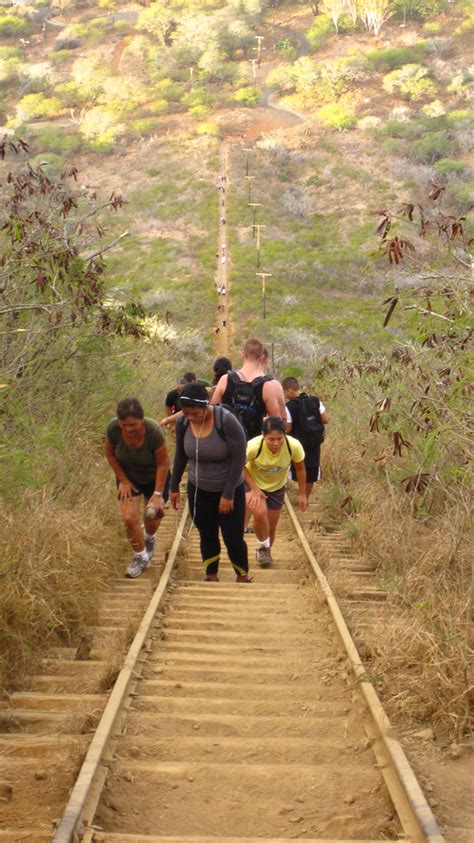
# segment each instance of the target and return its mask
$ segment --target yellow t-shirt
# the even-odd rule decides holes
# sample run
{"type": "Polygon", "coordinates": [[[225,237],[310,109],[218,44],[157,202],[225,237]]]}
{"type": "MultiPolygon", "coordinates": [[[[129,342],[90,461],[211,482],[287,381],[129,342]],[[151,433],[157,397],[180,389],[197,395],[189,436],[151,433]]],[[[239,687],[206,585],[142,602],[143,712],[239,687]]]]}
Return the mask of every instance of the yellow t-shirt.
{"type": "Polygon", "coordinates": [[[260,435],[250,440],[247,445],[247,460],[246,467],[258,487],[264,491],[273,492],[282,488],[285,484],[290,463],[298,463],[304,461],[305,453],[300,441],[290,436],[286,436],[291,452],[291,456],[285,441],[283,441],[282,446],[276,454],[272,453],[264,440],[261,452],[257,455],[263,437],[260,435]]]}

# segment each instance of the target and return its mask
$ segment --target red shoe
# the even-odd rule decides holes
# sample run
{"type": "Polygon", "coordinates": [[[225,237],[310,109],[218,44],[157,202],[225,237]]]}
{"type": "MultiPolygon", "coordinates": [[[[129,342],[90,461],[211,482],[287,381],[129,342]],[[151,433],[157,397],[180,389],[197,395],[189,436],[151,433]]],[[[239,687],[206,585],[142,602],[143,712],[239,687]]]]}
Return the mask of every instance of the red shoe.
{"type": "Polygon", "coordinates": [[[218,576],[216,575],[207,575],[204,577],[204,581],[209,582],[218,582],[219,580],[218,576]]]}
{"type": "Polygon", "coordinates": [[[246,573],[246,575],[237,575],[236,580],[236,582],[245,583],[250,583],[253,581],[253,577],[249,577],[246,573]]]}

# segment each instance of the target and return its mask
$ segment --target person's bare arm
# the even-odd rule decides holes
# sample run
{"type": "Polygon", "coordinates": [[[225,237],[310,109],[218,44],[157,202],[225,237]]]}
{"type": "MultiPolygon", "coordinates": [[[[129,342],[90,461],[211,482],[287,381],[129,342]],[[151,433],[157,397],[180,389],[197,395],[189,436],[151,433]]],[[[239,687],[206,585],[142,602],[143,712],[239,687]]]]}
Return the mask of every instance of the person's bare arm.
{"type": "Polygon", "coordinates": [[[276,417],[280,417],[286,422],[286,414],[284,393],[280,383],[275,380],[271,380],[264,383],[262,395],[266,410],[268,416],[276,417]]]}
{"type": "Polygon", "coordinates": [[[218,383],[210,400],[210,404],[221,404],[223,396],[227,387],[227,373],[220,378],[218,383]]]}
{"type": "Polygon", "coordinates": [[[327,412],[325,410],[322,414],[321,412],[321,420],[323,424],[327,424],[330,420],[330,418],[327,412]]]}
{"type": "Polygon", "coordinates": [[[299,508],[301,512],[305,512],[307,507],[306,484],[306,471],[304,461],[299,462],[293,462],[295,469],[296,473],[296,477],[298,484],[299,493],[298,498],[299,504],[299,508]]]}
{"type": "Polygon", "coordinates": [[[105,443],[105,456],[111,467],[119,482],[118,492],[119,500],[128,500],[132,495],[132,491],[133,487],[132,484],[127,477],[122,467],[116,458],[114,452],[114,447],[106,438],[105,443]]]}

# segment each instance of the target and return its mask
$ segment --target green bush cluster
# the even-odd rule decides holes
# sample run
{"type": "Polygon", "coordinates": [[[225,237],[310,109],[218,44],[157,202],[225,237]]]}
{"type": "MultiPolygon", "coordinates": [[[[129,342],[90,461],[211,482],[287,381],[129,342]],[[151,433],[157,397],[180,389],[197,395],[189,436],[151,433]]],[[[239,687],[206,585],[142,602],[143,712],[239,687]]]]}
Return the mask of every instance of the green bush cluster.
{"type": "Polygon", "coordinates": [[[431,79],[427,78],[428,74],[427,68],[415,63],[409,63],[385,75],[383,79],[383,88],[387,93],[392,94],[398,92],[406,99],[415,101],[429,97],[434,97],[437,91],[435,83],[431,79]]]}
{"type": "Polygon", "coordinates": [[[306,34],[306,37],[313,50],[318,49],[330,36],[334,34],[334,28],[330,17],[323,15],[317,15],[311,27],[306,34]]]}
{"type": "Polygon", "coordinates": [[[435,17],[443,11],[446,5],[445,0],[393,0],[392,5],[392,9],[395,16],[399,19],[410,18],[408,19],[423,20],[430,18],[435,17]]]}
{"type": "Polygon", "coordinates": [[[353,112],[346,106],[339,103],[329,103],[320,108],[317,113],[320,121],[324,127],[334,129],[340,131],[344,129],[352,128],[356,122],[356,118],[353,112]]]}
{"type": "Polygon", "coordinates": [[[35,146],[50,152],[66,157],[77,152],[81,149],[83,142],[79,133],[68,130],[67,133],[59,129],[55,129],[51,127],[42,130],[37,136],[35,146]]]}
{"type": "Polygon", "coordinates": [[[448,137],[445,132],[433,132],[412,142],[411,151],[413,156],[417,162],[425,164],[432,164],[438,160],[452,156],[456,148],[455,142],[448,137]]]}
{"type": "Polygon", "coordinates": [[[252,86],[245,86],[238,89],[234,92],[234,98],[237,103],[241,105],[248,106],[253,106],[257,104],[259,100],[260,95],[256,88],[252,86]]]}
{"type": "Polygon", "coordinates": [[[53,118],[58,116],[61,112],[63,108],[63,104],[57,96],[47,97],[40,93],[32,93],[21,98],[17,106],[17,115],[20,120],[27,120],[35,118],[53,118]]]}
{"type": "Polygon", "coordinates": [[[381,50],[371,50],[366,54],[366,58],[369,64],[378,70],[389,71],[397,69],[408,64],[420,64],[424,61],[425,51],[423,42],[418,42],[410,47],[394,47],[381,50]]]}
{"type": "Polygon", "coordinates": [[[0,36],[7,37],[19,37],[27,35],[29,32],[29,27],[27,21],[12,14],[8,14],[4,15],[0,15],[0,36]]]}
{"type": "Polygon", "coordinates": [[[441,175],[452,178],[463,178],[468,170],[468,166],[462,162],[448,158],[442,158],[437,161],[435,165],[435,170],[441,175]]]}

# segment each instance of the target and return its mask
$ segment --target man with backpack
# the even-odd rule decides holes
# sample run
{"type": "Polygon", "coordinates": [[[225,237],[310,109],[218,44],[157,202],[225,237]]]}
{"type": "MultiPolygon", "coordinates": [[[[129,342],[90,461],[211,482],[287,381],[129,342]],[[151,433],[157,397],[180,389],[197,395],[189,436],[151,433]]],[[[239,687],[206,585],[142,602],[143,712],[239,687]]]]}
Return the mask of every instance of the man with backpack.
{"type": "MultiPolygon", "coordinates": [[[[300,390],[299,381],[293,377],[288,377],[283,380],[282,385],[285,398],[287,402],[286,406],[291,416],[291,433],[303,446],[305,453],[306,483],[306,495],[309,499],[314,483],[320,478],[320,448],[324,438],[324,426],[330,421],[324,405],[316,395],[308,395],[300,390]]],[[[292,480],[296,479],[292,468],[292,480]]]]}
{"type": "Polygon", "coordinates": [[[282,387],[277,380],[265,374],[265,369],[268,362],[268,352],[257,338],[250,338],[245,344],[241,355],[242,365],[239,370],[229,372],[221,377],[211,399],[211,404],[222,404],[230,408],[241,423],[244,429],[248,440],[260,434],[262,430],[262,423],[265,416],[279,417],[286,420],[285,400],[282,387]]]}

